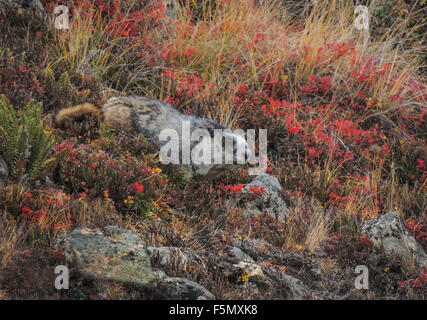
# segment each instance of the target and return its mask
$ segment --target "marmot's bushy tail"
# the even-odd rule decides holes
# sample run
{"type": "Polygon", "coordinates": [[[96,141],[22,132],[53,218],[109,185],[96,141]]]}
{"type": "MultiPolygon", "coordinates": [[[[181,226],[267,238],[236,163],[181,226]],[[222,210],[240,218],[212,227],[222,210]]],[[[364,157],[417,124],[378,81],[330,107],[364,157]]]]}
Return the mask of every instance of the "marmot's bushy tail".
{"type": "Polygon", "coordinates": [[[102,115],[100,109],[94,105],[89,103],[85,103],[78,105],[63,109],[58,113],[55,119],[55,125],[60,128],[68,126],[75,121],[81,119],[87,115],[91,115],[100,121],[102,115]]]}

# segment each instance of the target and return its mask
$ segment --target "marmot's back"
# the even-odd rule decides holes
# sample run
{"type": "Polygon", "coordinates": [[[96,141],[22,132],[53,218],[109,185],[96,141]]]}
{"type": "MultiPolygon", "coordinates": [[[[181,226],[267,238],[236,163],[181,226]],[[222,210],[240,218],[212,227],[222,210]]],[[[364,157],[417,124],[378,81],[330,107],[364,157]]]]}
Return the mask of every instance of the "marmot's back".
{"type": "Polygon", "coordinates": [[[190,117],[166,103],[158,100],[140,96],[130,95],[132,96],[124,96],[114,97],[105,102],[101,109],[104,121],[107,125],[112,126],[116,124],[129,128],[133,127],[136,131],[144,134],[147,138],[158,139],[160,132],[164,129],[174,129],[180,132],[182,121],[190,117]]]}
{"type": "Polygon", "coordinates": [[[132,114],[132,105],[124,100],[125,97],[115,97],[111,98],[104,103],[101,109],[103,117],[103,121],[109,126],[113,126],[117,125],[129,128],[133,127],[132,114]]]}

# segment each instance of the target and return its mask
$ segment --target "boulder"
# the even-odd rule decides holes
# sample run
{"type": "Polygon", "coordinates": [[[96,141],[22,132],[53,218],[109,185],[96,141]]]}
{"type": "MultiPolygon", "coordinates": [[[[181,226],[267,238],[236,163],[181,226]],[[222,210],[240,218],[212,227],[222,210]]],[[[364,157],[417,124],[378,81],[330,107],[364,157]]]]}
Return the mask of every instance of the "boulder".
{"type": "Polygon", "coordinates": [[[243,215],[246,217],[258,216],[264,213],[281,222],[285,222],[289,211],[281,193],[282,188],[276,177],[266,174],[262,174],[254,178],[249,184],[246,184],[242,190],[242,195],[250,200],[249,201],[243,215]],[[250,190],[255,187],[255,190],[263,187],[264,192],[256,194],[250,190]]]}
{"type": "Polygon", "coordinates": [[[362,227],[362,234],[367,236],[376,248],[380,248],[389,254],[395,255],[409,263],[413,263],[419,267],[423,267],[427,266],[427,256],[422,247],[409,233],[405,226],[402,218],[394,211],[393,211],[383,215],[376,220],[368,220],[362,227]]]}
{"type": "Polygon", "coordinates": [[[213,294],[203,287],[197,283],[193,281],[184,278],[174,277],[168,277],[165,273],[161,271],[157,271],[156,274],[158,286],[158,290],[164,295],[170,299],[187,300],[213,300],[214,298],[213,294]]]}
{"type": "Polygon", "coordinates": [[[121,228],[117,226],[109,226],[102,229],[93,230],[86,228],[77,228],[70,233],[57,238],[55,245],[65,256],[68,262],[75,263],[80,273],[89,278],[103,280],[110,280],[145,287],[155,287],[155,275],[151,268],[150,260],[146,250],[146,246],[136,233],[121,228]]]}
{"type": "Polygon", "coordinates": [[[184,253],[179,248],[173,247],[157,247],[149,246],[147,248],[147,252],[150,257],[153,258],[159,259],[160,266],[165,266],[170,264],[175,263],[179,265],[186,266],[188,262],[188,260],[184,253]]]}
{"type": "Polygon", "coordinates": [[[240,261],[232,266],[241,274],[245,274],[249,277],[247,278],[258,277],[264,277],[264,275],[261,267],[258,265],[254,263],[249,263],[244,261],[240,261]]]}
{"type": "Polygon", "coordinates": [[[108,226],[102,229],[77,228],[67,234],[60,235],[55,241],[55,247],[63,253],[68,263],[76,265],[78,272],[84,277],[104,281],[115,281],[126,284],[134,285],[143,289],[150,290],[162,298],[171,299],[215,299],[211,293],[197,283],[184,278],[168,277],[163,271],[153,271],[150,261],[150,255],[159,255],[164,264],[171,263],[176,252],[182,254],[177,256],[183,258],[184,256],[178,248],[169,248],[163,247],[159,248],[151,247],[147,248],[145,244],[135,232],[115,226],[108,226]]]}
{"type": "MultiPolygon", "coordinates": [[[[262,239],[248,239],[242,240],[233,238],[232,241],[233,247],[237,247],[245,254],[249,256],[252,260],[256,261],[263,257],[267,253],[271,253],[273,250],[273,246],[266,241],[262,239]]],[[[244,258],[240,260],[245,260],[244,258]]],[[[253,261],[248,261],[251,262],[253,261]]]]}
{"type": "Polygon", "coordinates": [[[238,247],[234,246],[231,246],[230,248],[233,255],[239,259],[239,260],[251,263],[255,262],[254,261],[252,258],[238,247]]]}
{"type": "Polygon", "coordinates": [[[304,284],[302,281],[292,276],[284,274],[285,275],[281,275],[280,282],[290,291],[290,295],[292,299],[299,300],[303,299],[308,295],[309,295],[310,291],[304,284]]]}

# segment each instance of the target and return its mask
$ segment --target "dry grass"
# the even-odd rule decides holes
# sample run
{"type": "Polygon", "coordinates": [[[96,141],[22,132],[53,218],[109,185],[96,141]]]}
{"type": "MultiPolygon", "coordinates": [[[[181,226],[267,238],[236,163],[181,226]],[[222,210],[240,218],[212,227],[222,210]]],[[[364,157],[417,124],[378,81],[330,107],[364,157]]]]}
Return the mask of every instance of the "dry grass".
{"type": "Polygon", "coordinates": [[[4,267],[10,262],[21,249],[26,236],[23,231],[23,227],[17,224],[16,220],[11,219],[11,217],[3,213],[0,219],[0,270],[4,267]]]}

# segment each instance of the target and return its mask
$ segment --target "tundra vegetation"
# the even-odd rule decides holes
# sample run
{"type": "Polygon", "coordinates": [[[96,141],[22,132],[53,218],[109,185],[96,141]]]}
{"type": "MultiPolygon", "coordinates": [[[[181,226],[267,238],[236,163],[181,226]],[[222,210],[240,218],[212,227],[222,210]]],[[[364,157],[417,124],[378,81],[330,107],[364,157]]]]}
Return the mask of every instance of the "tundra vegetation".
{"type": "MultiPolygon", "coordinates": [[[[63,254],[52,246],[59,233],[80,227],[99,228],[115,225],[134,231],[150,246],[175,247],[196,253],[205,252],[207,269],[194,264],[184,268],[172,264],[162,268],[168,276],[183,277],[199,283],[219,299],[285,299],[288,295],[279,290],[263,291],[253,289],[245,272],[237,282],[219,272],[216,265],[219,258],[232,255],[231,248],[236,241],[262,241],[282,253],[296,256],[304,261],[316,256],[320,272],[318,276],[298,263],[285,264],[276,259],[264,259],[261,251],[257,262],[267,275],[271,270],[301,279],[310,290],[322,293],[320,297],[343,297],[361,299],[426,299],[427,271],[373,248],[371,241],[361,233],[362,224],[395,210],[403,219],[409,232],[426,251],[427,247],[427,164],[426,1],[383,0],[354,2],[345,0],[310,1],[210,0],[177,1],[174,10],[157,1],[84,0],[68,1],[42,0],[46,15],[43,19],[30,9],[0,8],[0,153],[9,167],[9,179],[0,182],[0,298],[109,299],[151,299],[153,295],[126,284],[106,283],[106,294],[101,298],[91,280],[75,281],[72,291],[54,289],[54,267],[65,263],[63,254]],[[267,129],[268,173],[279,180],[288,210],[286,220],[280,221],[269,216],[249,217],[243,215],[244,206],[235,205],[244,185],[252,181],[247,166],[242,166],[213,181],[190,181],[179,168],[159,164],[156,148],[143,137],[123,128],[108,128],[90,116],[63,130],[54,129],[53,116],[61,109],[86,102],[101,106],[108,98],[120,94],[145,95],[166,101],[182,111],[214,120],[229,129],[267,129]],[[371,20],[368,40],[354,25],[356,3],[369,5],[371,20]],[[370,267],[369,290],[354,289],[355,268],[358,264],[370,267]],[[69,7],[69,30],[56,29],[53,11],[58,3],[69,7]]],[[[266,190],[255,186],[251,190],[255,198],[266,190]]]]}

